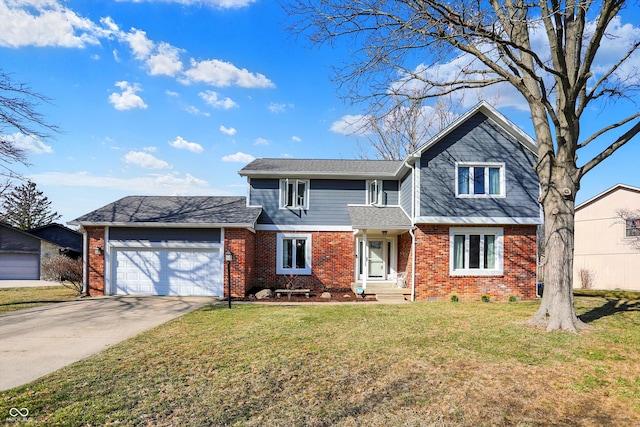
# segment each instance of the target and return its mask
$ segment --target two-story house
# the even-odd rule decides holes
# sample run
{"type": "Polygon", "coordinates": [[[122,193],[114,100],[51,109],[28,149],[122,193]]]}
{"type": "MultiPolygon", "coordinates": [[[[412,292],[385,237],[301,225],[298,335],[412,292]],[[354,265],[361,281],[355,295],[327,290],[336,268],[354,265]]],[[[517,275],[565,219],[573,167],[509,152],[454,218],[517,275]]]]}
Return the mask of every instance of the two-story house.
{"type": "Polygon", "coordinates": [[[536,262],[536,228],[541,222],[538,181],[533,168],[537,160],[535,142],[487,103],[479,104],[402,161],[285,159],[256,159],[238,172],[249,181],[247,198],[206,198],[208,203],[192,203],[190,198],[135,197],[123,199],[73,221],[85,231],[88,289],[92,294],[132,293],[224,295],[223,253],[233,253],[232,273],[233,295],[244,296],[252,288],[281,288],[288,284],[317,292],[350,289],[359,294],[397,293],[411,300],[448,300],[453,294],[462,299],[478,299],[485,294],[499,300],[513,296],[525,299],[535,298],[536,262]]]}

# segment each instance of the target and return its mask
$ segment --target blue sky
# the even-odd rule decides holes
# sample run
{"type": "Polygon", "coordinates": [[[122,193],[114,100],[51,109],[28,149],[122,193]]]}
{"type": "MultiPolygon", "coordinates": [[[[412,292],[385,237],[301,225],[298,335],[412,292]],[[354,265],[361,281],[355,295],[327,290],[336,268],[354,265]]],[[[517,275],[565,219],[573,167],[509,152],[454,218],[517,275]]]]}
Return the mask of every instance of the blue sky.
{"type": "MultiPolygon", "coordinates": [[[[53,100],[38,107],[48,121],[64,131],[49,140],[19,139],[18,143],[29,151],[30,168],[15,167],[39,185],[66,222],[126,195],[246,195],[246,182],[236,172],[254,157],[355,158],[361,153],[355,136],[346,133],[343,118],[363,114],[364,106],[350,106],[338,97],[330,69],[349,59],[349,43],[336,47],[309,48],[309,43],[286,32],[285,14],[276,0],[61,1],[53,0],[0,0],[0,63],[3,70],[53,100]]],[[[584,178],[579,203],[619,182],[640,187],[640,176],[637,172],[640,143],[634,140],[584,178]]],[[[503,93],[496,104],[500,111],[532,136],[530,123],[521,101],[503,93]]],[[[637,16],[624,16],[620,24],[629,38],[638,38],[637,16]]],[[[594,111],[585,131],[605,115],[603,111],[594,111]]],[[[478,99],[469,95],[469,108],[478,99]]],[[[490,101],[495,94],[483,94],[490,101]]]]}

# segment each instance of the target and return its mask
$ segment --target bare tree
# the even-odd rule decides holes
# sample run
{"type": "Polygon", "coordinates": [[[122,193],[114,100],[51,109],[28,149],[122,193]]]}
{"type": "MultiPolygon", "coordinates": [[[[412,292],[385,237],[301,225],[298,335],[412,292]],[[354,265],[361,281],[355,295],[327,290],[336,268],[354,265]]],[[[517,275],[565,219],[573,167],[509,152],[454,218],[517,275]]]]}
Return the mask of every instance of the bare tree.
{"type": "Polygon", "coordinates": [[[409,96],[415,86],[429,89],[424,96],[433,97],[501,85],[520,94],[528,105],[538,145],[538,161],[536,168],[541,187],[540,202],[543,206],[545,226],[545,291],[539,310],[528,323],[554,329],[577,331],[588,327],[575,314],[573,303],[574,210],[576,194],[583,176],[633,138],[640,130],[638,108],[630,108],[618,118],[613,110],[600,117],[604,124],[587,138],[580,133],[585,111],[604,108],[608,102],[631,100],[639,87],[638,72],[630,60],[640,45],[640,39],[607,51],[608,63],[596,67],[595,62],[601,46],[613,38],[612,29],[626,2],[622,0],[542,1],[526,2],[522,0],[454,2],[426,0],[292,0],[289,10],[294,21],[292,30],[308,34],[314,44],[330,43],[346,38],[358,49],[351,54],[353,61],[338,70],[337,79],[346,96],[356,101],[373,101],[403,92],[409,96]],[[607,142],[578,167],[578,151],[603,139],[607,142]],[[443,73],[444,67],[455,68],[455,73],[443,73]]]}
{"type": "MultiPolygon", "coordinates": [[[[378,105],[370,109],[370,114],[364,116],[363,123],[357,132],[365,137],[368,144],[374,151],[376,157],[386,160],[404,160],[408,154],[415,152],[423,143],[453,122],[457,116],[454,103],[451,99],[439,98],[433,107],[424,105],[424,98],[415,95],[411,97],[391,97],[389,106],[378,105]]],[[[368,158],[370,150],[361,145],[362,158],[368,158]]]]}
{"type": "Polygon", "coordinates": [[[27,152],[16,143],[16,135],[20,135],[28,138],[45,139],[49,137],[51,132],[58,132],[59,128],[46,122],[43,116],[37,110],[38,104],[51,102],[49,98],[32,90],[29,86],[15,81],[11,76],[0,69],[0,174],[10,178],[18,176],[10,165],[18,163],[28,166],[27,157],[27,152]]]}

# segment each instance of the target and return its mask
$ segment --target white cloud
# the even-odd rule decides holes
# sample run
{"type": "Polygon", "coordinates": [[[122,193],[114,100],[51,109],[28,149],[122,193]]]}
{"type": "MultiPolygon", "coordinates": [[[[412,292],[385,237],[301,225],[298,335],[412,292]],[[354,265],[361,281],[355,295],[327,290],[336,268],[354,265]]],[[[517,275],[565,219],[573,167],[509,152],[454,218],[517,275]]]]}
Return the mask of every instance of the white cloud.
{"type": "Polygon", "coordinates": [[[240,69],[231,63],[215,59],[202,61],[199,62],[191,58],[191,68],[184,73],[184,78],[180,80],[186,84],[198,82],[205,83],[217,87],[223,87],[236,86],[246,88],[274,88],[275,86],[267,77],[259,73],[252,73],[245,69],[240,69]]]}
{"type": "Polygon", "coordinates": [[[273,102],[269,104],[268,109],[273,113],[281,113],[285,112],[288,108],[293,108],[293,104],[277,103],[273,103],[273,102]]]}
{"type": "Polygon", "coordinates": [[[232,127],[228,128],[222,125],[221,125],[219,129],[221,132],[227,135],[232,136],[236,134],[237,132],[237,130],[236,129],[232,127]]]}
{"type": "Polygon", "coordinates": [[[198,143],[192,142],[187,141],[180,136],[178,136],[175,140],[168,143],[173,147],[179,149],[185,149],[192,152],[196,153],[200,153],[204,150],[202,146],[198,143]]]}
{"type": "Polygon", "coordinates": [[[204,92],[200,92],[199,95],[207,104],[215,108],[226,109],[230,109],[238,106],[239,105],[228,97],[219,100],[218,93],[209,90],[204,92]]]}
{"type": "Polygon", "coordinates": [[[25,46],[52,46],[74,48],[82,48],[88,45],[99,45],[99,39],[108,35],[108,30],[100,27],[90,20],[77,15],[74,11],[53,0],[33,1],[29,0],[0,1],[0,46],[15,48],[25,46]]]}
{"type": "Polygon", "coordinates": [[[203,112],[196,107],[194,106],[189,105],[182,108],[190,114],[195,115],[202,115],[207,117],[211,116],[209,112],[203,112]]]}
{"type": "Polygon", "coordinates": [[[367,123],[367,116],[361,115],[345,115],[333,123],[330,128],[331,131],[337,133],[345,135],[365,135],[369,133],[367,123]]]}
{"type": "Polygon", "coordinates": [[[133,27],[129,33],[123,33],[122,37],[129,45],[135,58],[141,60],[146,60],[151,54],[154,47],[154,42],[147,38],[145,31],[139,30],[133,27]]]}
{"type": "Polygon", "coordinates": [[[294,135],[294,136],[291,137],[291,139],[295,142],[300,142],[302,141],[300,137],[294,135]]]}
{"type": "Polygon", "coordinates": [[[155,152],[157,151],[157,147],[153,146],[149,146],[147,147],[143,147],[143,150],[149,152],[155,152]]]}
{"type": "MultiPolygon", "coordinates": [[[[150,194],[155,195],[159,194],[172,195],[201,195],[206,192],[210,191],[208,182],[188,174],[182,176],[178,173],[156,174],[150,174],[140,177],[129,177],[97,176],[85,171],[76,173],[54,172],[30,175],[30,179],[41,185],[68,187],[84,187],[106,189],[123,191],[129,194],[150,194]]],[[[220,190],[216,190],[216,194],[222,193],[220,190]]]]}
{"type": "Polygon", "coordinates": [[[173,97],[177,97],[180,95],[177,92],[169,90],[166,90],[165,92],[168,96],[173,97]]]}
{"type": "Polygon", "coordinates": [[[148,153],[139,151],[131,151],[123,157],[124,163],[136,165],[142,167],[146,169],[165,169],[170,168],[170,165],[166,162],[148,153]]]}
{"type": "Polygon", "coordinates": [[[23,150],[28,153],[35,154],[53,153],[53,150],[51,146],[47,145],[38,138],[32,135],[26,135],[19,133],[15,133],[11,135],[0,136],[0,141],[6,141],[13,144],[17,148],[23,150]]]}
{"type": "MultiPolygon", "coordinates": [[[[245,7],[257,1],[258,0],[128,0],[137,3],[148,2],[155,1],[169,3],[175,3],[187,6],[194,5],[201,5],[213,7],[213,8],[226,9],[240,8],[245,7]]],[[[126,0],[118,0],[121,1],[128,1],[126,0]]]]}
{"type": "Polygon", "coordinates": [[[125,81],[115,82],[115,86],[119,87],[122,91],[122,93],[112,93],[109,97],[109,102],[112,103],[117,110],[127,110],[137,108],[145,109],[148,107],[137,93],[142,90],[136,82],[132,85],[125,81]]]}
{"type": "Polygon", "coordinates": [[[254,144],[252,145],[262,145],[266,146],[270,144],[270,143],[267,139],[259,137],[254,140],[254,144]]]}
{"type": "Polygon", "coordinates": [[[156,53],[152,55],[147,59],[146,63],[149,68],[149,75],[164,75],[172,77],[181,71],[183,67],[183,65],[179,58],[179,55],[182,50],[164,42],[158,44],[156,53]]]}
{"type": "Polygon", "coordinates": [[[225,162],[230,162],[249,163],[256,159],[252,156],[252,155],[240,152],[230,155],[228,155],[221,158],[225,162]]]}
{"type": "Polygon", "coordinates": [[[120,63],[121,61],[119,54],[117,49],[114,49],[112,52],[113,57],[115,62],[120,63]]]}

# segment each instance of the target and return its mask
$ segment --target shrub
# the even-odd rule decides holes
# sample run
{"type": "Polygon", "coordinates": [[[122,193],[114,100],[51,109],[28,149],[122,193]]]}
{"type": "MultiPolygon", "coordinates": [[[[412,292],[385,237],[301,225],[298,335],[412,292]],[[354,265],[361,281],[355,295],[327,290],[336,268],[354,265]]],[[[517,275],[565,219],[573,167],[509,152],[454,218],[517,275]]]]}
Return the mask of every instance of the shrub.
{"type": "Polygon", "coordinates": [[[485,294],[481,296],[481,301],[484,302],[489,302],[490,300],[490,296],[485,294]]]}
{"type": "Polygon", "coordinates": [[[583,268],[579,270],[579,274],[581,282],[581,288],[584,289],[591,289],[593,286],[595,277],[594,273],[590,270],[585,268],[583,268]]]}
{"type": "Polygon", "coordinates": [[[452,295],[450,299],[451,302],[458,302],[459,300],[459,299],[456,295],[452,295]]]}
{"type": "Polygon", "coordinates": [[[508,297],[508,301],[511,302],[517,302],[517,297],[516,297],[512,295],[508,297]]]}
{"type": "Polygon", "coordinates": [[[55,255],[43,263],[42,270],[42,275],[44,279],[60,282],[64,286],[77,292],[78,296],[82,293],[83,285],[83,264],[81,258],[73,259],[64,255],[55,255]]]}

